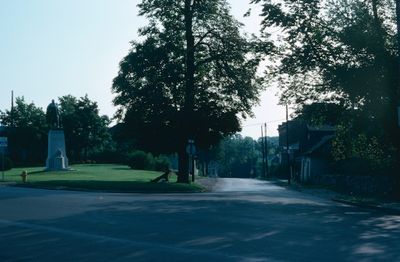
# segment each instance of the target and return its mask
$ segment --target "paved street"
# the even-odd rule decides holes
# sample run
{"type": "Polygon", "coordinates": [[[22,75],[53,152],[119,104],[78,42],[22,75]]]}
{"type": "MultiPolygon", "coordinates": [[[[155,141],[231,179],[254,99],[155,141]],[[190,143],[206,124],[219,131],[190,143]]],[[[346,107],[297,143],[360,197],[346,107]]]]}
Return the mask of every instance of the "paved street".
{"type": "Polygon", "coordinates": [[[31,189],[0,186],[0,261],[187,261],[371,261],[400,261],[400,216],[389,215],[379,211],[338,204],[325,199],[289,190],[264,182],[240,179],[221,179],[217,184],[213,193],[156,195],[74,192],[31,189]]]}

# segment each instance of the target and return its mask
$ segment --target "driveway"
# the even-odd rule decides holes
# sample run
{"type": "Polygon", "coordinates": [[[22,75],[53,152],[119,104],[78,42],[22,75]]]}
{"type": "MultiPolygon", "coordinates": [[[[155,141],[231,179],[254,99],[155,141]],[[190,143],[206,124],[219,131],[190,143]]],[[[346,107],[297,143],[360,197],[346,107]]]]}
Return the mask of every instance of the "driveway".
{"type": "Polygon", "coordinates": [[[213,193],[184,194],[122,194],[57,191],[8,187],[0,186],[0,261],[187,261],[368,261],[400,261],[400,216],[389,215],[378,211],[343,205],[324,199],[279,187],[267,182],[243,179],[218,179],[213,193]]]}

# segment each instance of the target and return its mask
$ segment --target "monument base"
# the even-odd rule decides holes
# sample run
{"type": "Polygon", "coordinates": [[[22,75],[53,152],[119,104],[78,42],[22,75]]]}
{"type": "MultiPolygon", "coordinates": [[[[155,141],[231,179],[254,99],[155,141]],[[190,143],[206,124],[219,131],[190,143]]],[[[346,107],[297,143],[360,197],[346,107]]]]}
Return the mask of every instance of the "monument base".
{"type": "Polygon", "coordinates": [[[68,159],[66,155],[64,130],[50,130],[48,134],[48,156],[46,162],[46,166],[45,171],[66,171],[70,170],[68,163],[68,159]]]}

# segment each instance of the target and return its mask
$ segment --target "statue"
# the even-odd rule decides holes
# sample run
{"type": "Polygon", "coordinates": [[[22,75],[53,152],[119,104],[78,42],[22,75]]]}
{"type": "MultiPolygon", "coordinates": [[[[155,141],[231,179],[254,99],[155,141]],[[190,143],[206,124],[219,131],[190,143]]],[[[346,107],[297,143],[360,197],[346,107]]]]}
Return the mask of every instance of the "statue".
{"type": "Polygon", "coordinates": [[[65,138],[64,132],[62,128],[59,109],[57,105],[53,99],[47,108],[46,115],[46,120],[50,127],[48,135],[48,156],[46,162],[46,171],[65,171],[70,170],[68,163],[68,159],[66,155],[65,138]]]}
{"type": "Polygon", "coordinates": [[[60,129],[61,127],[60,113],[59,112],[58,106],[53,99],[52,101],[48,106],[46,112],[46,119],[51,129],[60,129]]]}

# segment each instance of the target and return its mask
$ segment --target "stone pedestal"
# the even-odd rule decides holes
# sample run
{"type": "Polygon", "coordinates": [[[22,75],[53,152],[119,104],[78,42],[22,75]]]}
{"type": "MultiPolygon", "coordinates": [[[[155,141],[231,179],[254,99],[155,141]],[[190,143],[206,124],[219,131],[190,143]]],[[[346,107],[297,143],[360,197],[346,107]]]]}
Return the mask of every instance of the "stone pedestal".
{"type": "Polygon", "coordinates": [[[46,162],[46,171],[64,171],[69,170],[68,163],[68,159],[66,155],[64,130],[50,130],[48,134],[48,156],[46,162]]]}

